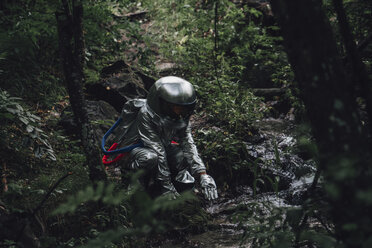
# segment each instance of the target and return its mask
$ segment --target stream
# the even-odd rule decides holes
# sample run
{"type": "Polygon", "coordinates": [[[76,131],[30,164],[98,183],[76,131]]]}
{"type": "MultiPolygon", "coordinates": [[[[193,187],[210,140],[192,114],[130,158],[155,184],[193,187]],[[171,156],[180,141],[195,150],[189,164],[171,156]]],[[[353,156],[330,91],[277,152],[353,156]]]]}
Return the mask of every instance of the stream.
{"type": "Polygon", "coordinates": [[[254,225],[258,226],[257,219],[261,220],[263,216],[269,217],[274,214],[278,214],[278,221],[285,219],[285,208],[297,208],[303,202],[302,195],[312,183],[315,172],[315,165],[313,161],[308,161],[291,152],[295,146],[297,141],[294,136],[295,127],[293,123],[286,120],[269,118],[260,121],[256,123],[259,128],[259,133],[257,138],[254,142],[246,144],[248,153],[259,162],[258,166],[268,175],[272,178],[276,178],[277,182],[277,193],[273,190],[264,190],[258,189],[255,196],[251,185],[241,185],[236,189],[234,193],[224,193],[214,202],[205,207],[205,211],[212,217],[205,232],[197,234],[188,234],[180,240],[179,238],[175,240],[170,239],[164,242],[158,247],[162,248],[179,247],[179,248],[198,247],[210,248],[215,247],[227,248],[242,247],[252,247],[252,241],[249,236],[249,234],[245,235],[245,230],[255,231],[254,225]],[[238,216],[233,215],[242,209],[252,214],[241,221],[234,221],[238,216]],[[242,243],[243,236],[246,240],[242,243]]]}

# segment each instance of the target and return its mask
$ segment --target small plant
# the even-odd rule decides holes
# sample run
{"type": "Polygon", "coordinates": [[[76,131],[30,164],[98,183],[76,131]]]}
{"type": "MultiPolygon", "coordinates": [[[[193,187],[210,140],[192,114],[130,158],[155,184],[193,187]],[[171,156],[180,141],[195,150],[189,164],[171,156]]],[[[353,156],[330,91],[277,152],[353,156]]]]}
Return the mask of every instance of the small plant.
{"type": "Polygon", "coordinates": [[[262,188],[263,186],[265,189],[265,191],[274,191],[276,195],[278,195],[279,189],[279,181],[281,179],[277,176],[273,176],[267,175],[263,166],[265,163],[259,158],[257,158],[253,163],[253,164],[250,168],[251,173],[253,174],[252,185],[253,193],[253,197],[257,196],[258,189],[262,188]]]}
{"type": "Polygon", "coordinates": [[[45,157],[51,160],[55,161],[56,157],[52,148],[48,141],[48,137],[38,126],[41,118],[24,109],[19,102],[22,98],[12,97],[5,91],[0,90],[0,120],[4,123],[8,125],[2,126],[1,130],[4,140],[11,140],[13,135],[11,132],[7,132],[11,129],[16,132],[20,130],[24,137],[21,146],[16,145],[11,141],[7,144],[13,144],[15,145],[6,147],[16,151],[23,149],[27,149],[29,147],[33,147],[34,154],[36,158],[41,158],[45,157]],[[15,124],[15,127],[11,126],[15,124]]]}
{"type": "Polygon", "coordinates": [[[252,124],[257,120],[263,117],[264,114],[267,110],[261,98],[254,96],[252,92],[248,90],[240,89],[239,85],[232,83],[234,82],[223,81],[221,83],[224,90],[220,91],[216,89],[216,91],[212,91],[209,86],[205,85],[205,89],[201,93],[201,98],[204,102],[205,110],[211,122],[218,126],[223,127],[230,133],[233,133],[242,138],[242,139],[249,138],[254,130],[252,124]]]}

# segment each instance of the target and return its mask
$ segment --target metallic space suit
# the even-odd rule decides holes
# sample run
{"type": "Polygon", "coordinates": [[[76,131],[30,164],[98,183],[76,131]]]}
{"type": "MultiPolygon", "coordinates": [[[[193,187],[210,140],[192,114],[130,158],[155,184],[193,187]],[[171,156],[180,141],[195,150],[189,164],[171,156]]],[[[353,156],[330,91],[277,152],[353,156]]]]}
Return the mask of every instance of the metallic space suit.
{"type": "Polygon", "coordinates": [[[187,80],[172,76],[168,76],[160,79],[151,87],[147,99],[137,99],[127,102],[122,113],[123,120],[129,120],[122,127],[120,138],[119,138],[121,146],[132,144],[141,140],[144,146],[135,148],[124,161],[124,167],[133,170],[143,169],[147,172],[151,172],[155,176],[156,182],[160,184],[162,194],[168,194],[172,197],[179,196],[175,185],[182,184],[189,184],[193,185],[196,176],[204,195],[208,200],[217,199],[217,193],[216,185],[212,177],[206,174],[206,168],[198,154],[198,152],[193,140],[189,123],[189,119],[194,109],[196,101],[196,95],[193,87],[187,80]],[[134,113],[136,114],[136,118],[126,118],[134,113]],[[139,111],[132,111],[139,108],[139,111]]]}

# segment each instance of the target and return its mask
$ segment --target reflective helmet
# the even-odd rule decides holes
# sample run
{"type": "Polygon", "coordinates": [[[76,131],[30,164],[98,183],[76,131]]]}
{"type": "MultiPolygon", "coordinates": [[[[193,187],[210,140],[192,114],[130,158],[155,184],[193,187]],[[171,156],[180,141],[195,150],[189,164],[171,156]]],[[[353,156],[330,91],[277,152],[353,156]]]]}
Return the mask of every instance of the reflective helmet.
{"type": "Polygon", "coordinates": [[[192,113],[195,107],[196,101],[196,94],[194,88],[191,83],[181,78],[173,76],[169,76],[158,79],[155,83],[150,89],[147,99],[147,102],[150,108],[157,113],[160,117],[168,117],[175,121],[182,120],[188,120],[192,113]]]}

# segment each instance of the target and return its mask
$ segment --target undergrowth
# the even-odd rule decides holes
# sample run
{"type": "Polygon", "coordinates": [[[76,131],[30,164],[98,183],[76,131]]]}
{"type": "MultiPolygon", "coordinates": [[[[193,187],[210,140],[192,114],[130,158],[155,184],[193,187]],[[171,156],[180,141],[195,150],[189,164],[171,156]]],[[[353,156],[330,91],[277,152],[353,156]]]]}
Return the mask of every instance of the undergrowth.
{"type": "MultiPolygon", "coordinates": [[[[59,65],[58,40],[54,13],[60,6],[58,1],[19,1],[12,3],[7,2],[0,16],[0,79],[1,83],[0,102],[2,172],[8,182],[3,181],[1,200],[7,215],[31,222],[34,237],[38,237],[43,247],[131,247],[146,246],[147,239],[171,230],[178,230],[179,236],[191,231],[201,232],[205,230],[210,217],[201,207],[201,202],[188,194],[176,201],[170,202],[160,198],[153,199],[140,189],[133,178],[134,188],[130,191],[119,182],[100,182],[94,185],[90,182],[80,141],[68,136],[58,125],[58,117],[49,119],[47,125],[41,117],[51,118],[47,111],[54,108],[57,102],[67,98],[59,65]],[[38,205],[45,200],[39,209],[38,205]],[[57,181],[55,189],[51,190],[57,181]]],[[[265,85],[288,88],[287,94],[293,104],[299,104],[293,85],[293,76],[281,45],[281,38],[275,33],[279,30],[275,25],[263,26],[263,12],[248,6],[239,6],[228,0],[215,1],[184,0],[175,2],[170,0],[133,2],[127,1],[84,1],[85,63],[86,84],[99,81],[102,68],[119,59],[137,61],[142,68],[155,76],[161,76],[154,69],[156,60],[177,63],[178,69],[172,73],[188,80],[194,84],[198,94],[197,112],[204,117],[205,127],[196,131],[196,140],[201,154],[210,172],[215,178],[221,190],[226,190],[246,179],[248,172],[257,183],[260,175],[254,175],[254,163],[247,154],[244,142],[252,137],[256,131],[252,124],[266,114],[269,108],[260,97],[255,96],[250,88],[265,85]],[[148,10],[146,18],[150,23],[145,34],[141,28],[141,21],[130,21],[124,14],[139,10],[148,10]],[[127,50],[134,47],[136,52],[129,57],[127,50]]],[[[247,229],[257,244],[268,244],[259,232],[266,231],[270,234],[276,227],[269,221],[247,229]]],[[[0,245],[15,247],[17,238],[13,234],[20,231],[8,229],[11,234],[0,245]]],[[[280,211],[272,217],[285,224],[280,211]]],[[[251,219],[253,206],[245,214],[245,219],[251,219]]],[[[255,215],[259,220],[265,217],[255,215]]],[[[284,232],[289,229],[284,225],[284,232]]]]}

